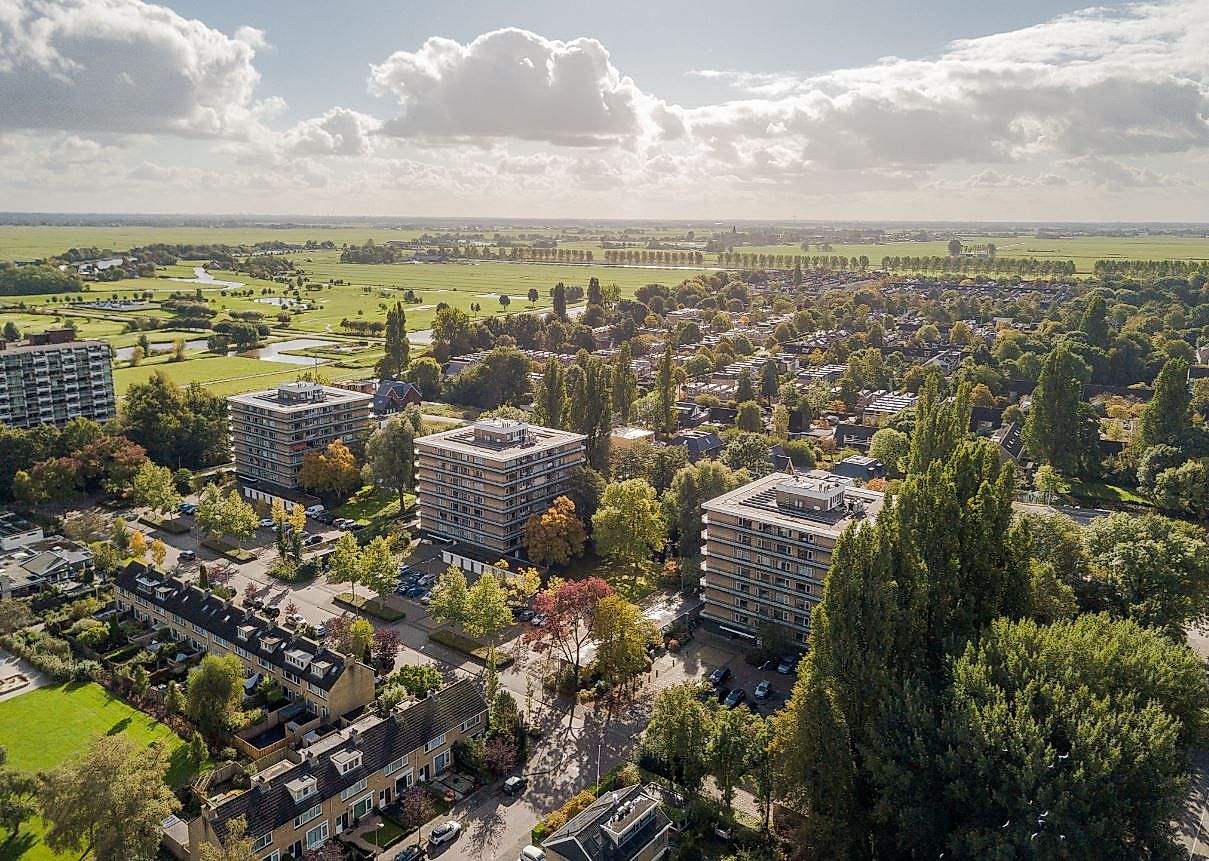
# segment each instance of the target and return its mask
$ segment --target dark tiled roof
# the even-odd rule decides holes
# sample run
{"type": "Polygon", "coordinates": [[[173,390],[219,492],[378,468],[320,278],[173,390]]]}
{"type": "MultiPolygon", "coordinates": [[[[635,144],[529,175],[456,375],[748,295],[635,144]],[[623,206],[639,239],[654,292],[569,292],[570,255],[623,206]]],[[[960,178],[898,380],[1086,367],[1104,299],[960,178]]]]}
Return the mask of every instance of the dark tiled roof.
{"type": "Polygon", "coordinates": [[[543,842],[544,848],[572,861],[629,861],[668,825],[669,821],[656,800],[650,797],[640,784],[604,794],[591,805],[543,842]],[[627,803],[634,803],[634,816],[641,816],[649,810],[654,811],[649,819],[617,845],[601,829],[608,826],[620,807],[627,803]]]}
{"type": "Polygon", "coordinates": [[[872,437],[879,428],[878,427],[846,423],[839,423],[835,430],[835,440],[840,445],[851,445],[861,447],[867,447],[870,443],[872,437]]]}
{"type": "Polygon", "coordinates": [[[223,801],[214,811],[214,827],[220,838],[225,832],[227,823],[241,815],[246,817],[249,835],[259,836],[293,822],[294,818],[317,803],[332,797],[394,761],[424,747],[430,740],[453,730],[486,710],[486,704],[473,681],[463,678],[424,699],[397,710],[387,719],[371,714],[350,727],[321,739],[301,752],[303,761],[242,793],[223,801]],[[310,777],[316,780],[318,792],[296,803],[286,784],[291,782],[310,777]],[[332,759],[332,753],[358,751],[363,755],[360,766],[342,775],[332,759]]]}
{"type": "Polygon", "coordinates": [[[381,380],[373,397],[371,403],[373,411],[379,414],[383,414],[400,409],[409,404],[414,403],[418,404],[423,400],[420,390],[413,383],[395,380],[381,380]]]}
{"type": "Polygon", "coordinates": [[[115,584],[126,591],[138,594],[165,611],[179,615],[190,625],[194,624],[258,657],[263,657],[277,667],[293,673],[324,690],[330,690],[344,671],[346,658],[247,609],[240,607],[196,586],[168,576],[145,565],[131,561],[115,578],[115,584]],[[306,653],[313,658],[305,670],[286,661],[286,653],[296,650],[306,653]],[[251,627],[246,637],[241,636],[240,628],[251,627]]]}
{"type": "Polygon", "coordinates": [[[690,458],[722,449],[723,443],[721,439],[717,434],[711,432],[707,433],[690,433],[678,435],[669,440],[669,446],[684,446],[688,451],[690,458]]]}

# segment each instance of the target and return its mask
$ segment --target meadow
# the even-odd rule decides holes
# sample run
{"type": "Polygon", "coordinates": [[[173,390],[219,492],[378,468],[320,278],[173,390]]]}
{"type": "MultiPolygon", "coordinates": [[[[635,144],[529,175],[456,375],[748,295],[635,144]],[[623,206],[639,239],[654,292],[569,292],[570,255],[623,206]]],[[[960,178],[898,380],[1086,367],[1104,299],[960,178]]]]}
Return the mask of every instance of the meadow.
{"type": "MultiPolygon", "coordinates": [[[[93,740],[104,735],[124,734],[139,745],[166,744],[171,754],[169,783],[181,783],[189,778],[185,743],[164,725],[125,704],[94,683],[86,683],[43,688],[0,702],[0,743],[7,751],[9,767],[26,772],[49,770],[65,760],[83,752],[93,740]]],[[[0,844],[0,861],[74,861],[79,853],[54,853],[43,844],[41,838],[46,829],[40,820],[34,819],[24,825],[16,837],[0,844]]]]}

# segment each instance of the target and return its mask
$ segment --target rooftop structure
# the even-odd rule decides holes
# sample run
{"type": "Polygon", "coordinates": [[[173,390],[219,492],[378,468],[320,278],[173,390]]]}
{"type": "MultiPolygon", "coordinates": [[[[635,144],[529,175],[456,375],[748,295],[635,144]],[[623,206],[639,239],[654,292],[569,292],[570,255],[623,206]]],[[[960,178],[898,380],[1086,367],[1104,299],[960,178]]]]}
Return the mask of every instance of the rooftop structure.
{"type": "Polygon", "coordinates": [[[670,821],[660,806],[657,794],[639,784],[603,794],[582,812],[544,840],[543,845],[548,861],[656,861],[667,853],[670,821]]]}

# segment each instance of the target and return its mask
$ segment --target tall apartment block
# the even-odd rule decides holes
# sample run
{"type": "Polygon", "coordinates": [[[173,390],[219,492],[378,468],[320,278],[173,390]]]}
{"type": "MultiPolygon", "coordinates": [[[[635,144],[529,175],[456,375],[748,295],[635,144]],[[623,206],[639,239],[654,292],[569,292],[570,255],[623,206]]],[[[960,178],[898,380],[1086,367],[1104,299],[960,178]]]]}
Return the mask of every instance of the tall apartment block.
{"type": "Polygon", "coordinates": [[[350,441],[368,427],[371,396],[362,393],[302,381],[279,384],[275,389],[228,397],[233,449],[237,474],[242,480],[270,484],[287,489],[297,489],[299,472],[306,452],[322,449],[336,439],[350,441]]]}
{"type": "Polygon", "coordinates": [[[813,606],[819,602],[836,540],[851,523],[876,517],[883,504],[883,493],[857,488],[852,480],[816,469],[802,474],[772,473],[703,504],[703,552],[704,616],[720,624],[725,631],[755,639],[762,623],[771,623],[788,632],[797,643],[806,643],[813,606]]]}
{"type": "Polygon", "coordinates": [[[557,496],[565,493],[573,468],[584,463],[584,435],[502,419],[489,419],[416,439],[418,501],[421,526],[428,532],[473,544],[504,556],[520,551],[522,528],[530,515],[547,510],[557,496]]]}
{"type": "Polygon", "coordinates": [[[76,341],[73,329],[60,329],[33,335],[27,340],[15,342],[0,341],[0,423],[9,427],[26,428],[42,424],[63,425],[72,418],[81,417],[103,422],[116,416],[111,349],[108,343],[94,340],[76,341]]]}

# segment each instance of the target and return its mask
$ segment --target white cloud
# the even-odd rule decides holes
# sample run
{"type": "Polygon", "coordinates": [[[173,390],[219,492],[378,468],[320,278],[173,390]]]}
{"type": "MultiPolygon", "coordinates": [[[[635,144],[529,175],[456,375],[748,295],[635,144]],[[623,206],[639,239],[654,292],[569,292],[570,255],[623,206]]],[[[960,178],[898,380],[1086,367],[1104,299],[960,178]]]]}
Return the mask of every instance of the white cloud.
{"type": "Polygon", "coordinates": [[[0,129],[49,129],[130,133],[170,133],[199,136],[245,136],[256,127],[260,107],[252,97],[260,77],[252,63],[256,49],[265,46],[263,34],[251,28],[240,28],[234,39],[195,20],[187,20],[166,7],[130,0],[0,0],[0,129]]]}
{"type": "Polygon", "coordinates": [[[674,111],[647,95],[612,65],[608,51],[595,39],[581,38],[568,42],[551,40],[524,30],[509,28],[486,33],[466,44],[442,37],[430,37],[416,52],[399,51],[371,69],[369,79],[371,93],[396,97],[402,113],[386,124],[385,132],[405,138],[452,139],[516,138],[565,146],[594,146],[621,143],[648,133],[683,134],[683,125],[674,111]]]}
{"type": "Polygon", "coordinates": [[[341,107],[331,109],[321,116],[300,122],[282,135],[281,144],[286,151],[297,154],[310,155],[330,154],[351,156],[368,155],[374,150],[372,137],[381,127],[381,121],[364,113],[341,107]]]}

